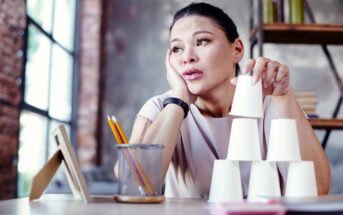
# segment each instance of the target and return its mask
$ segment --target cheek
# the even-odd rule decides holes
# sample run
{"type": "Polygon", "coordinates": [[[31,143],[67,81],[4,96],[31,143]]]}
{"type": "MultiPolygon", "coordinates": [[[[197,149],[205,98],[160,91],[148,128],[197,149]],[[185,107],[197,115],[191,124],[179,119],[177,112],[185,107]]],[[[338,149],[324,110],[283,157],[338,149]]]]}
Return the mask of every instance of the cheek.
{"type": "Polygon", "coordinates": [[[206,58],[212,62],[212,66],[213,65],[220,68],[230,68],[230,65],[232,65],[232,58],[227,54],[229,53],[218,51],[213,51],[208,53],[206,58]]]}
{"type": "Polygon", "coordinates": [[[222,63],[224,67],[225,65],[227,68],[231,68],[235,65],[232,53],[230,49],[227,50],[223,51],[220,56],[220,58],[218,55],[218,61],[219,59],[222,63]]]}

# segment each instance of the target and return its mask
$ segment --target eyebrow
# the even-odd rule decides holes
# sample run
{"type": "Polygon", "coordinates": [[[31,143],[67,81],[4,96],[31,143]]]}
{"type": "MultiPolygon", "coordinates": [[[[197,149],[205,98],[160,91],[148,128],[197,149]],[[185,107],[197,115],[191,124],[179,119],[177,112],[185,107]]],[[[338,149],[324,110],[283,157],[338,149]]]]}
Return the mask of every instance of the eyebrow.
{"type": "MultiPolygon", "coordinates": [[[[213,35],[214,35],[212,32],[204,30],[196,30],[198,31],[194,31],[192,35],[193,36],[197,35],[198,34],[207,33],[213,35]]],[[[172,39],[170,43],[172,43],[176,41],[180,41],[180,39],[179,38],[176,38],[172,39]]]]}

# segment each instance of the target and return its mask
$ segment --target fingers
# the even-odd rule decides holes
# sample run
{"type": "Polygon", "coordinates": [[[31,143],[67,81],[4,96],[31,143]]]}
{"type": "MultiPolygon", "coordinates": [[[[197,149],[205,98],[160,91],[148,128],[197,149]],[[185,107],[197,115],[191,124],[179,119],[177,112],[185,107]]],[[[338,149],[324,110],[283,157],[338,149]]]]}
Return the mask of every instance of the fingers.
{"type": "Polygon", "coordinates": [[[235,85],[236,87],[237,83],[237,79],[238,80],[236,76],[235,78],[233,78],[230,80],[231,84],[235,85]]]}
{"type": "MultiPolygon", "coordinates": [[[[289,68],[285,65],[279,63],[279,62],[271,60],[267,58],[262,57],[255,59],[249,59],[246,63],[242,72],[247,73],[253,71],[253,75],[252,79],[253,83],[257,83],[260,79],[262,82],[262,86],[269,92],[274,95],[282,95],[290,89],[289,82],[289,68]]],[[[236,83],[235,80],[231,80],[232,85],[236,83]]]]}
{"type": "Polygon", "coordinates": [[[172,50],[168,49],[167,50],[165,61],[167,72],[167,73],[171,71],[175,71],[170,62],[171,51],[172,50]]]}
{"type": "Polygon", "coordinates": [[[258,82],[261,78],[267,76],[263,73],[265,73],[267,69],[267,65],[270,60],[266,58],[260,57],[256,59],[255,65],[253,69],[253,83],[254,83],[258,82]]]}
{"type": "Polygon", "coordinates": [[[183,78],[177,71],[174,67],[173,62],[171,55],[172,54],[170,49],[168,49],[166,55],[165,61],[167,72],[167,80],[171,89],[173,92],[174,96],[180,98],[187,103],[190,104],[195,102],[197,98],[197,96],[193,95],[188,88],[186,81],[183,78]]]}
{"type": "Polygon", "coordinates": [[[265,73],[264,83],[264,87],[266,88],[272,86],[275,80],[275,78],[277,74],[278,69],[280,65],[279,63],[274,61],[269,61],[271,62],[268,62],[265,73]]]}
{"type": "Polygon", "coordinates": [[[169,67],[170,67],[169,59],[170,57],[170,49],[167,49],[165,61],[166,66],[169,67]]]}
{"type": "Polygon", "coordinates": [[[268,87],[272,85],[274,83],[276,75],[278,74],[278,71],[281,65],[281,64],[275,61],[273,61],[267,58],[259,57],[261,58],[257,58],[255,62],[253,64],[253,60],[249,60],[246,67],[245,68],[250,70],[254,69],[253,76],[253,82],[255,83],[261,79],[263,83],[264,87],[268,87]]]}
{"type": "Polygon", "coordinates": [[[251,72],[254,67],[255,63],[255,60],[253,59],[249,59],[244,66],[243,71],[243,73],[246,73],[251,72]]]}
{"type": "Polygon", "coordinates": [[[280,65],[276,74],[275,78],[275,82],[280,83],[284,82],[289,80],[289,68],[285,65],[280,65]]]}

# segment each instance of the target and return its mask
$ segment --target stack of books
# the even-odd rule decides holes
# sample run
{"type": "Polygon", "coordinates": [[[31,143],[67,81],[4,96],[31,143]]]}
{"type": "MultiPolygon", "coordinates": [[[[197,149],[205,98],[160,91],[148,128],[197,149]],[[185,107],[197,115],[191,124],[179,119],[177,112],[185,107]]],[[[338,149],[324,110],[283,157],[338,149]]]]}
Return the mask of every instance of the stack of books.
{"type": "Polygon", "coordinates": [[[309,118],[318,118],[318,116],[316,112],[316,107],[318,103],[317,96],[315,92],[313,91],[296,91],[295,94],[297,100],[299,104],[309,118]]]}

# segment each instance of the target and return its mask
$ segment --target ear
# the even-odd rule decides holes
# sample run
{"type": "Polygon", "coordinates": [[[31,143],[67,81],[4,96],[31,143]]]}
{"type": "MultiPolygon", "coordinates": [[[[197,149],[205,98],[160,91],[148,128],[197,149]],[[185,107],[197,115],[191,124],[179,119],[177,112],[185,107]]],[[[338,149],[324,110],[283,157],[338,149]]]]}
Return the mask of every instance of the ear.
{"type": "Polygon", "coordinates": [[[232,43],[233,49],[232,48],[233,52],[233,57],[234,63],[239,63],[239,62],[242,58],[244,54],[244,48],[243,41],[239,38],[238,38],[232,43]]]}

